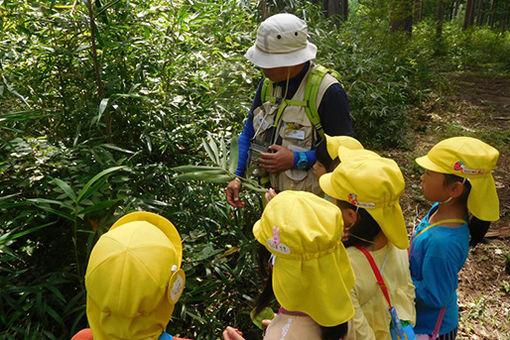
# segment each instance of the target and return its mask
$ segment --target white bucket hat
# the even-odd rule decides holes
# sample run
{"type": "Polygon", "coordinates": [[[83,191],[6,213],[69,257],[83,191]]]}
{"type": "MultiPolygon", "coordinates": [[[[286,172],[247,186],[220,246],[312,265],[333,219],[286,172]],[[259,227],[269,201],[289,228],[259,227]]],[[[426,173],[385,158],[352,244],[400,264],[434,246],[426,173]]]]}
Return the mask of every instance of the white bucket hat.
{"type": "Polygon", "coordinates": [[[307,41],[307,27],[306,22],[291,14],[282,13],[271,16],[261,23],[258,29],[255,44],[249,48],[245,55],[246,58],[255,65],[262,68],[271,68],[292,66],[300,64],[315,58],[317,50],[317,46],[307,41]]]}

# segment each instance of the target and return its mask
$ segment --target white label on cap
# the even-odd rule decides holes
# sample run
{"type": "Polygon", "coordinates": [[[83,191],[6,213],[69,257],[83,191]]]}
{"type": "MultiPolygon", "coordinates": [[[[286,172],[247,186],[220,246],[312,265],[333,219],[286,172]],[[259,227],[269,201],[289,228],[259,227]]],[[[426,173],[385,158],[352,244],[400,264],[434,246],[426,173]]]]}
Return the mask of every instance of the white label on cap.
{"type": "Polygon", "coordinates": [[[177,276],[174,282],[170,293],[172,301],[175,303],[179,299],[184,287],[184,281],[181,275],[177,274],[176,273],[177,276]]]}

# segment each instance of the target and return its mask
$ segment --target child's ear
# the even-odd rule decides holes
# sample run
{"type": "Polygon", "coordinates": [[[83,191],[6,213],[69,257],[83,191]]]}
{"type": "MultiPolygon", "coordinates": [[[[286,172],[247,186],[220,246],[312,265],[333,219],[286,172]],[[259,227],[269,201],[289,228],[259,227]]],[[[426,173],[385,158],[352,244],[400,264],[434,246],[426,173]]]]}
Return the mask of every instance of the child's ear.
{"type": "Polygon", "coordinates": [[[461,196],[464,192],[464,190],[465,188],[463,183],[456,181],[450,185],[449,192],[450,190],[450,197],[457,198],[461,196]]]}

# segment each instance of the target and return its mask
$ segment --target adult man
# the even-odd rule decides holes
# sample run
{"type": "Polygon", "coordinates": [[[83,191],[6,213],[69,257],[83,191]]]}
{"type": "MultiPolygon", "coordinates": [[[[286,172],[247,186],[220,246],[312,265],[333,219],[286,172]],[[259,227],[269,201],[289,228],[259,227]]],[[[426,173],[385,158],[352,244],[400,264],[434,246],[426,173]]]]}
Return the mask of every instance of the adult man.
{"type": "MultiPolygon", "coordinates": [[[[258,30],[255,44],[246,52],[245,57],[255,65],[262,68],[269,82],[260,81],[246,124],[239,139],[239,155],[237,176],[243,176],[246,170],[248,158],[251,148],[251,159],[258,162],[258,175],[264,179],[268,177],[271,186],[278,191],[289,189],[320,193],[320,189],[311,169],[315,161],[315,147],[323,133],[334,136],[339,135],[352,135],[352,123],[350,118],[347,98],[345,92],[336,79],[328,74],[322,76],[317,85],[316,95],[311,98],[312,103],[304,96],[310,91],[306,84],[311,82],[313,72],[318,66],[310,61],[315,58],[317,49],[315,45],[307,41],[307,27],[305,22],[293,15],[284,13],[272,16],[262,22],[258,30]],[[321,122],[311,122],[309,109],[311,105],[316,105],[315,109],[321,122]]],[[[241,182],[238,177],[227,185],[227,202],[235,207],[241,207],[245,204],[239,197],[241,182]]]]}

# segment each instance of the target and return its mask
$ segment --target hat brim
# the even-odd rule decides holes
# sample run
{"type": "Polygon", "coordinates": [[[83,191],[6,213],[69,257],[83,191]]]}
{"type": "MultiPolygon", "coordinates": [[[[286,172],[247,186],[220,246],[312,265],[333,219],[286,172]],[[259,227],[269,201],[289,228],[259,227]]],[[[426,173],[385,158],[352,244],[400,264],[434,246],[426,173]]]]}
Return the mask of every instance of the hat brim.
{"type": "Polygon", "coordinates": [[[272,68],[294,66],[316,58],[317,48],[314,44],[307,42],[307,46],[305,48],[289,53],[275,53],[273,54],[264,52],[254,45],[250,47],[244,56],[252,63],[256,66],[263,68],[272,68]]]}
{"type": "Polygon", "coordinates": [[[332,327],[346,322],[354,316],[354,309],[350,297],[350,292],[354,284],[354,277],[348,257],[344,247],[340,245],[333,252],[320,257],[304,260],[289,259],[277,256],[273,270],[273,289],[277,300],[285,310],[307,313],[318,324],[327,327],[332,327]]]}
{"type": "MultiPolygon", "coordinates": [[[[370,209],[369,207],[365,210],[374,218],[381,228],[383,232],[390,242],[400,249],[406,249],[409,247],[409,243],[407,235],[407,231],[402,211],[399,203],[387,207],[370,209]]],[[[326,173],[320,177],[319,181],[321,189],[323,190],[325,194],[336,199],[340,199],[333,188],[332,179],[332,173],[326,173]]]]}
{"type": "Polygon", "coordinates": [[[495,221],[499,220],[499,200],[496,189],[494,180],[492,174],[490,174],[477,178],[469,178],[471,185],[471,190],[468,197],[467,206],[472,215],[483,221],[495,221]]]}
{"type": "Polygon", "coordinates": [[[340,199],[333,188],[332,179],[332,172],[324,174],[319,178],[319,183],[320,187],[325,194],[336,199],[340,199]]]}
{"type": "Polygon", "coordinates": [[[401,208],[399,203],[395,203],[394,205],[382,208],[366,209],[367,211],[379,225],[382,231],[390,243],[391,243],[400,249],[407,249],[409,245],[406,226],[401,208]]]}
{"type": "Polygon", "coordinates": [[[425,156],[419,157],[415,159],[416,163],[426,170],[428,170],[436,172],[444,173],[444,169],[432,162],[426,154],[425,156]]]}
{"type": "Polygon", "coordinates": [[[179,234],[177,230],[173,224],[167,219],[157,214],[149,212],[140,211],[138,212],[133,212],[123,216],[119,219],[111,226],[110,231],[122,225],[130,222],[141,221],[145,221],[152,224],[158,228],[166,235],[173,245],[177,252],[178,258],[178,267],[180,268],[182,260],[182,242],[179,234]]]}

